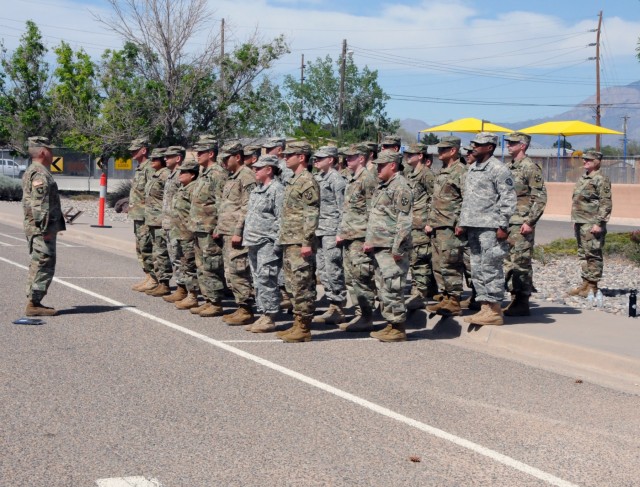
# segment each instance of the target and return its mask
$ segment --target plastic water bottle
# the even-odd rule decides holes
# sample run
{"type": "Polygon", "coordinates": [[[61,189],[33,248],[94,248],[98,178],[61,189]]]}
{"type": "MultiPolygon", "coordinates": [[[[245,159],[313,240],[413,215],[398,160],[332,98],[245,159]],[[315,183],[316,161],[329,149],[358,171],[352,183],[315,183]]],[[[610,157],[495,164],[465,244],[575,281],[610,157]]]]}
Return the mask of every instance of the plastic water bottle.
{"type": "Polygon", "coordinates": [[[598,308],[602,308],[603,306],[603,295],[600,289],[598,289],[598,290],[595,297],[595,303],[598,308]]]}
{"type": "Polygon", "coordinates": [[[588,305],[592,307],[594,304],[595,297],[593,292],[592,289],[590,289],[587,297],[587,301],[588,305]]]}

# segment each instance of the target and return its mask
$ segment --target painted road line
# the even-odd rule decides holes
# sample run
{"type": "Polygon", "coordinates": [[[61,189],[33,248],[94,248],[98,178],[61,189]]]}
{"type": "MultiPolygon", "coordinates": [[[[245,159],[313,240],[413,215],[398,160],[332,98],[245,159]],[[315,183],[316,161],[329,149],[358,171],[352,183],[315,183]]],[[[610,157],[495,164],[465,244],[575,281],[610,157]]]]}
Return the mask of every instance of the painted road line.
{"type": "MultiPolygon", "coordinates": [[[[403,415],[392,410],[340,389],[240,349],[187,328],[97,293],[58,278],[53,279],[60,284],[142,317],[200,340],[287,376],[328,393],[336,396],[376,413],[394,420],[478,454],[550,484],[559,487],[577,487],[577,485],[489,448],[438,428],[403,415]]],[[[0,261],[4,262],[24,270],[29,269],[25,266],[0,256],[0,261]]]]}
{"type": "MultiPolygon", "coordinates": [[[[13,236],[9,234],[0,233],[0,237],[3,237],[20,241],[26,244],[26,240],[25,237],[20,238],[18,237],[13,236]]],[[[78,248],[83,247],[85,246],[68,244],[59,240],[58,239],[57,244],[63,247],[72,248],[78,248]]],[[[14,245],[6,244],[6,247],[7,246],[16,246],[14,245]]],[[[4,244],[0,242],[0,245],[5,245],[4,244]]]]}
{"type": "Polygon", "coordinates": [[[140,276],[133,276],[129,277],[125,276],[113,276],[107,277],[85,276],[60,276],[59,279],[85,279],[90,280],[94,279],[99,280],[109,279],[122,280],[140,280],[140,276]]]}
{"type": "Polygon", "coordinates": [[[16,244],[11,244],[0,241],[0,246],[7,247],[14,247],[18,245],[16,244]]]}
{"type": "Polygon", "coordinates": [[[162,487],[161,483],[155,478],[150,479],[140,476],[134,477],[106,478],[96,480],[98,487],[162,487]]]}
{"type": "Polygon", "coordinates": [[[2,237],[6,237],[6,238],[18,240],[22,242],[26,243],[26,238],[23,236],[22,238],[16,237],[12,235],[8,234],[0,233],[1,238],[2,237]]]}

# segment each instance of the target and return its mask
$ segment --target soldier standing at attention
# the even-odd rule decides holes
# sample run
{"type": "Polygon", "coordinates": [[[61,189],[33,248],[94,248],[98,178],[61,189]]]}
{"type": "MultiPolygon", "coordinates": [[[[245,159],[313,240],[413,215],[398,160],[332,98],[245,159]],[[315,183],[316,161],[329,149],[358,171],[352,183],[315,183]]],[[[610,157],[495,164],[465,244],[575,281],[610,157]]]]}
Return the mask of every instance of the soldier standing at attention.
{"type": "Polygon", "coordinates": [[[243,147],[243,164],[249,168],[257,161],[261,154],[261,147],[253,145],[248,145],[243,147]]]}
{"type": "Polygon", "coordinates": [[[316,231],[318,239],[318,248],[316,256],[317,269],[320,280],[330,304],[326,312],[314,318],[312,323],[325,323],[337,325],[344,321],[344,308],[347,296],[343,268],[342,250],[336,244],[336,236],[344,205],[345,180],[334,167],[338,158],[338,151],[336,147],[323,146],[314,155],[317,172],[314,176],[320,188],[320,211],[318,227],[316,231]]]}
{"type": "Polygon", "coordinates": [[[505,316],[526,316],[530,315],[529,302],[530,296],[533,290],[533,274],[532,261],[535,231],[535,226],[543,213],[547,202],[547,195],[541,167],[530,159],[526,154],[531,138],[528,134],[514,132],[505,137],[507,148],[512,159],[506,166],[512,172],[517,199],[516,209],[509,221],[509,254],[506,259],[504,266],[507,288],[511,295],[511,302],[503,310],[505,316]]]}
{"type": "Polygon", "coordinates": [[[341,330],[350,332],[369,331],[373,330],[373,312],[375,296],[375,288],[373,260],[371,254],[364,252],[363,248],[365,240],[372,197],[377,187],[377,178],[366,167],[369,151],[366,144],[356,144],[344,150],[347,166],[351,173],[345,190],[344,207],[340,224],[336,238],[337,245],[342,246],[344,271],[347,289],[355,308],[355,316],[350,322],[339,325],[341,330]]]}
{"type": "Polygon", "coordinates": [[[167,247],[175,281],[177,286],[175,291],[170,295],[162,297],[164,301],[171,302],[177,302],[187,297],[187,290],[184,281],[184,275],[179,257],[177,253],[177,241],[171,234],[171,230],[175,223],[175,219],[172,207],[173,199],[181,185],[179,178],[179,172],[180,166],[184,160],[186,152],[185,148],[181,146],[170,146],[165,152],[165,160],[167,168],[170,172],[165,182],[163,200],[163,210],[162,227],[165,233],[167,243],[167,247]]]}
{"type": "Polygon", "coordinates": [[[424,231],[432,236],[434,269],[438,280],[438,285],[442,292],[442,301],[428,307],[427,311],[445,315],[461,315],[460,299],[463,289],[463,280],[464,270],[463,257],[466,240],[462,231],[455,229],[458,225],[462,206],[467,168],[460,159],[460,138],[453,136],[444,136],[437,145],[438,157],[443,162],[443,167],[436,177],[432,202],[424,231]]]}
{"type": "Polygon", "coordinates": [[[386,150],[396,152],[400,152],[401,144],[401,137],[394,135],[388,135],[383,137],[380,145],[382,150],[386,150]]]}
{"type": "Polygon", "coordinates": [[[149,230],[145,222],[145,210],[144,206],[145,196],[145,191],[148,180],[154,172],[148,160],[150,149],[148,138],[142,138],[134,139],[128,149],[131,153],[131,158],[138,163],[133,178],[129,198],[129,206],[128,217],[134,221],[134,232],[136,240],[136,252],[141,266],[146,275],[145,279],[132,286],[132,290],[144,292],[157,286],[157,282],[153,276],[152,245],[149,230]]]}
{"type": "Polygon", "coordinates": [[[482,132],[477,134],[471,142],[476,162],[467,171],[462,209],[458,226],[466,229],[470,252],[472,280],[477,294],[477,299],[481,304],[481,309],[477,314],[464,318],[466,322],[479,325],[503,325],[503,314],[500,304],[504,296],[504,273],[503,269],[504,259],[508,251],[508,223],[515,210],[516,198],[512,174],[493,154],[498,143],[498,138],[494,133],[482,132]]]}
{"type": "Polygon", "coordinates": [[[377,185],[377,178],[376,176],[377,172],[376,167],[373,161],[377,158],[379,150],[379,146],[377,142],[370,141],[362,142],[369,150],[366,161],[366,167],[369,172],[374,176],[374,180],[376,180],[376,187],[377,185]]]}
{"type": "Polygon", "coordinates": [[[302,140],[289,143],[284,153],[287,167],[295,174],[285,184],[279,243],[283,248],[283,264],[286,287],[291,294],[294,317],[293,327],[276,334],[285,342],[305,342],[311,340],[310,326],[314,313],[317,294],[315,280],[315,234],[318,224],[320,201],[319,186],[307,168],[312,146],[302,140]]]}
{"type": "Polygon", "coordinates": [[[248,249],[242,245],[242,238],[249,197],[256,184],[254,172],[243,164],[243,146],[238,142],[229,142],[222,147],[221,158],[230,175],[225,184],[223,190],[222,198],[219,203],[219,213],[217,226],[213,235],[214,239],[223,239],[223,255],[226,281],[231,289],[238,308],[232,313],[223,316],[223,320],[229,325],[245,325],[253,322],[254,318],[251,305],[253,292],[251,272],[248,259],[248,249]]]}
{"type": "Polygon", "coordinates": [[[189,228],[194,234],[194,249],[199,287],[205,299],[204,304],[190,309],[191,313],[206,317],[221,316],[223,311],[222,304],[224,285],[224,273],[222,249],[218,242],[212,236],[218,220],[218,206],[224,182],[218,175],[218,171],[214,166],[224,170],[215,162],[218,149],[217,141],[212,136],[202,136],[194,148],[200,168],[200,175],[195,182],[192,194],[189,223],[189,228]]]}
{"type": "Polygon", "coordinates": [[[244,229],[242,244],[248,248],[248,255],[255,289],[257,310],[262,314],[260,318],[252,324],[245,326],[246,330],[255,333],[272,332],[275,328],[274,318],[279,310],[280,296],[278,285],[278,278],[282,265],[282,256],[281,249],[277,244],[280,231],[280,221],[284,192],[284,188],[278,177],[279,169],[279,159],[275,156],[262,156],[251,166],[258,184],[250,195],[244,229]]]}
{"type": "Polygon", "coordinates": [[[167,246],[166,233],[162,227],[164,186],[170,172],[166,167],[164,157],[165,149],[155,148],[151,154],[151,166],[155,172],[149,178],[145,192],[145,223],[149,229],[152,245],[152,260],[154,267],[153,275],[157,283],[155,287],[144,292],[148,295],[158,297],[170,294],[169,282],[172,276],[172,267],[167,246]]]}
{"type": "Polygon", "coordinates": [[[412,216],[413,214],[412,235],[413,246],[410,258],[410,266],[412,278],[412,286],[411,293],[405,304],[408,310],[424,309],[429,295],[433,296],[437,291],[432,268],[432,254],[430,237],[424,230],[427,223],[427,218],[433,194],[435,176],[427,164],[427,146],[417,143],[409,146],[404,152],[404,163],[407,167],[406,178],[413,195],[412,216]]]}
{"type": "Polygon", "coordinates": [[[56,309],[42,305],[41,301],[45,296],[54,276],[56,260],[56,249],[57,233],[66,230],[65,222],[62,213],[58,187],[49,171],[50,166],[53,158],[52,153],[53,146],[46,137],[34,136],[28,138],[28,153],[32,160],[32,164],[27,169],[22,179],[22,203],[24,215],[24,227],[30,258],[29,274],[26,287],[27,303],[25,312],[26,316],[52,316],[56,314],[56,309]]]}
{"type": "Polygon", "coordinates": [[[376,161],[380,184],[372,199],[371,207],[363,251],[373,253],[375,276],[382,315],[388,323],[384,329],[370,334],[370,336],[384,342],[398,342],[407,340],[405,327],[406,317],[406,308],[404,304],[404,291],[412,246],[411,236],[412,222],[412,192],[402,174],[401,154],[393,151],[382,151],[376,161]]]}
{"type": "Polygon", "coordinates": [[[603,256],[602,252],[607,231],[606,224],[609,220],[612,211],[611,184],[609,178],[600,171],[602,153],[594,151],[588,151],[583,154],[583,165],[586,172],[576,184],[573,194],[571,219],[574,223],[574,229],[578,247],[578,256],[581,263],[581,270],[582,284],[576,288],[569,291],[569,295],[587,297],[590,290],[596,294],[603,271],[603,256]]]}

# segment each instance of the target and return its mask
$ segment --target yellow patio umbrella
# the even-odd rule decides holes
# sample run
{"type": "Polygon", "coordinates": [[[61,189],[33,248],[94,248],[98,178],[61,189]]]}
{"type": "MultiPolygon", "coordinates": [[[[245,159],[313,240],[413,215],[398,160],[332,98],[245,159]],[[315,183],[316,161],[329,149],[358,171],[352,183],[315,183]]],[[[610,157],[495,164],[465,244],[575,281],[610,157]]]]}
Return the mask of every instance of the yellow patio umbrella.
{"type": "Polygon", "coordinates": [[[577,120],[571,120],[567,121],[555,121],[547,122],[518,130],[528,134],[560,135],[564,136],[587,135],[607,134],[614,135],[623,135],[623,132],[621,132],[592,124],[577,120]]]}
{"type": "Polygon", "coordinates": [[[463,118],[457,120],[433,127],[432,127],[419,131],[423,133],[430,132],[464,132],[477,133],[485,131],[490,132],[499,132],[510,133],[514,130],[497,125],[485,120],[474,118],[463,118]]]}

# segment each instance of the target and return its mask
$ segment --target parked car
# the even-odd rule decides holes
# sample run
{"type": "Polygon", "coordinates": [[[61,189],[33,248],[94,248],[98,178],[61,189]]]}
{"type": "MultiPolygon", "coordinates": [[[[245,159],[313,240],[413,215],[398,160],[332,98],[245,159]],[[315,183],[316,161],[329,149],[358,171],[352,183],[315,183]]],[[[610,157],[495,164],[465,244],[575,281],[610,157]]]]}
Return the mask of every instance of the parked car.
{"type": "Polygon", "coordinates": [[[28,166],[20,164],[14,160],[8,159],[0,159],[0,174],[11,177],[17,178],[21,178],[25,172],[28,166]]]}

